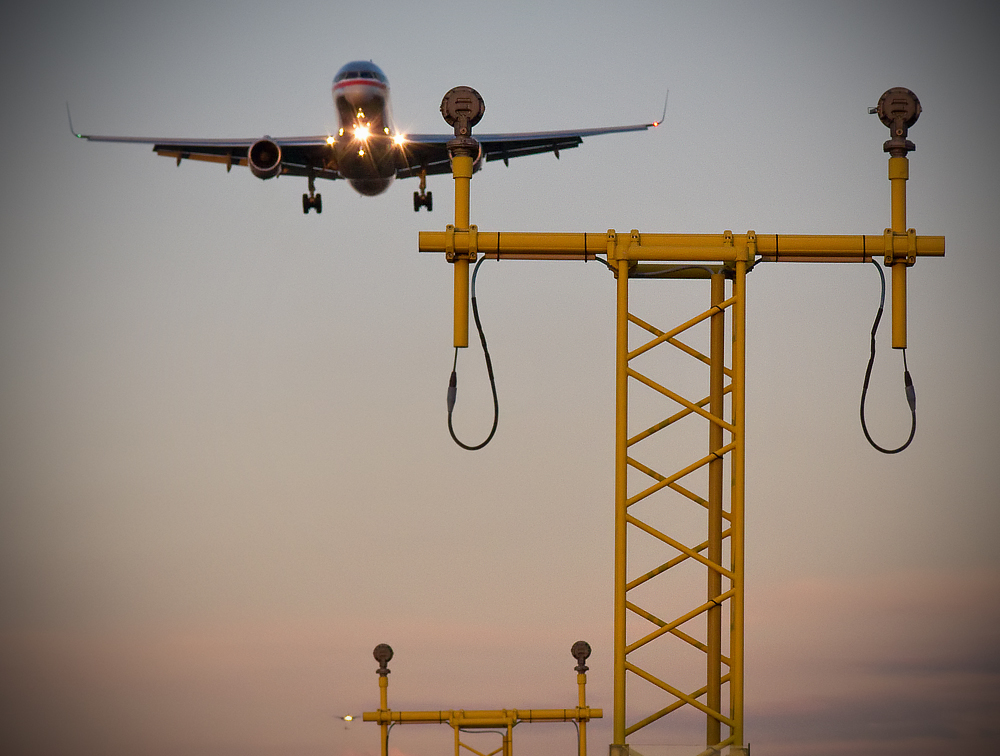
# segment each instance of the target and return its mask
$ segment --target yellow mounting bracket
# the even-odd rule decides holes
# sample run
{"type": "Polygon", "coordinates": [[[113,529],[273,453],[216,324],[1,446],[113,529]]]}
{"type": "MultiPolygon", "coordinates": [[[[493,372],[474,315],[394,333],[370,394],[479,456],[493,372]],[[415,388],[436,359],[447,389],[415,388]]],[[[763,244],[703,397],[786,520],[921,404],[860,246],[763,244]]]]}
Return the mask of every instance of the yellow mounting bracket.
{"type": "Polygon", "coordinates": [[[471,263],[477,261],[478,251],[478,227],[471,224],[467,230],[457,230],[453,224],[446,225],[444,249],[446,261],[452,264],[458,260],[464,260],[471,263]]]}
{"type": "Polygon", "coordinates": [[[884,260],[885,266],[891,266],[897,263],[904,263],[908,266],[914,265],[917,257],[917,235],[915,229],[910,228],[904,234],[896,233],[887,228],[884,232],[883,238],[884,260]]]}

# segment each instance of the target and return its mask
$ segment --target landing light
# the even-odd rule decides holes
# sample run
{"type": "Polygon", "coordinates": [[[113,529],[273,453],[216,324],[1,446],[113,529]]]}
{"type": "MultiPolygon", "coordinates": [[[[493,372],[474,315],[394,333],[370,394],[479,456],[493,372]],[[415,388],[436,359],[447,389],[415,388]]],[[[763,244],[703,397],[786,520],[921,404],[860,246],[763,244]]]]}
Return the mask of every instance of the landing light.
{"type": "Polygon", "coordinates": [[[355,138],[363,141],[367,140],[370,136],[370,128],[367,126],[358,126],[354,132],[355,138]]]}
{"type": "Polygon", "coordinates": [[[336,143],[336,139],[332,136],[328,136],[326,140],[327,144],[331,146],[332,146],[336,143]]]}
{"type": "Polygon", "coordinates": [[[396,146],[401,147],[406,143],[407,139],[405,134],[397,134],[392,138],[396,146]]]}

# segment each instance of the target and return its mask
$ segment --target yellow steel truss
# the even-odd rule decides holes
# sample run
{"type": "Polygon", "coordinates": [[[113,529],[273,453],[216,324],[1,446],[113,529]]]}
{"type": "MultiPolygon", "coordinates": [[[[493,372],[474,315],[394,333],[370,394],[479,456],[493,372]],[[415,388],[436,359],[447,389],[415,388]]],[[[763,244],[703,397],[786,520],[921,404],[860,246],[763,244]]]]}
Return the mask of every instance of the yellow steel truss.
{"type": "Polygon", "coordinates": [[[919,256],[944,256],[944,236],[920,236],[906,226],[906,183],[908,175],[906,128],[916,120],[920,105],[908,90],[894,89],[884,94],[877,111],[893,136],[883,147],[890,154],[891,226],[880,235],[840,235],[716,234],[564,233],[481,232],[469,219],[469,192],[473,166],[471,153],[452,152],[456,194],[455,223],[442,232],[420,232],[420,252],[443,252],[455,268],[455,347],[468,345],[468,267],[480,254],[492,259],[594,260],[601,254],[617,279],[613,731],[612,756],[628,756],[630,736],[674,712],[695,710],[705,716],[705,756],[728,750],[730,756],[745,755],[744,710],[744,553],[746,273],[756,262],[870,262],[880,255],[891,270],[893,347],[906,347],[906,272],[919,256]],[[709,279],[709,308],[678,326],[664,331],[629,311],[629,283],[640,278],[709,279]],[[669,345],[709,367],[707,395],[693,399],[671,389],[639,367],[642,357],[669,345]],[[645,452],[646,443],[683,419],[696,417],[708,423],[707,444],[699,451],[690,451],[681,468],[668,468],[645,452]],[[639,597],[645,587],[687,573],[694,564],[701,570],[704,589],[700,598],[669,615],[639,597]],[[677,643],[702,655],[703,680],[695,686],[665,680],[664,655],[649,654],[652,643],[677,643]],[[701,533],[696,542],[664,532],[640,512],[678,511],[679,503],[703,513],[701,533]],[[630,387],[645,387],[678,407],[671,415],[638,428],[630,427],[630,387]],[[626,680],[630,674],[664,695],[663,705],[628,722],[626,707],[626,680]],[[648,535],[664,554],[654,567],[631,577],[628,547],[630,535],[648,535]],[[680,337],[705,321],[710,329],[708,355],[697,350],[680,337]],[[684,478],[705,471],[702,494],[684,478]],[[730,367],[725,364],[727,315],[730,329],[730,367]],[[634,346],[630,343],[630,326],[646,338],[634,346]],[[727,462],[731,476],[727,496],[724,471],[727,462]],[[667,491],[680,496],[662,502],[667,491]],[[636,474],[646,485],[635,485],[636,474]]]}
{"type": "Polygon", "coordinates": [[[731,268],[700,269],[710,280],[710,306],[695,317],[669,330],[661,330],[629,311],[629,261],[620,259],[617,272],[616,431],[614,666],[614,743],[623,745],[633,733],[686,706],[704,713],[706,722],[705,743],[718,749],[743,743],[743,465],[744,453],[743,414],[745,291],[746,259],[737,259],[731,268]],[[708,366],[708,392],[704,397],[688,398],[662,384],[635,364],[655,348],[672,348],[708,366]],[[659,458],[650,460],[643,444],[690,416],[707,420],[707,446],[692,452],[681,469],[663,469],[659,458]],[[703,654],[704,683],[688,690],[662,679],[663,653],[642,661],[640,649],[667,637],[703,654]],[[661,610],[633,596],[651,581],[689,580],[692,561],[704,569],[706,593],[694,605],[683,606],[670,617],[660,617],[661,610]],[[692,545],[661,531],[638,513],[639,505],[662,516],[684,503],[704,513],[702,537],[692,545]],[[629,384],[646,387],[666,399],[676,411],[661,420],[630,428],[629,384]],[[625,713],[626,677],[630,673],[666,694],[663,706],[630,724],[625,713]],[[663,556],[653,567],[632,578],[628,573],[628,545],[631,532],[643,531],[661,546],[663,556]],[[681,337],[707,320],[710,330],[708,355],[699,352],[681,337]],[[707,490],[697,493],[688,481],[697,471],[707,471],[707,490]],[[731,368],[725,365],[727,313],[733,335],[731,368]],[[724,461],[730,459],[731,485],[728,509],[724,500],[724,461]],[[634,348],[629,341],[630,323],[644,338],[634,348]],[[629,468],[641,472],[640,485],[629,485],[629,468]],[[629,616],[635,617],[642,630],[630,633],[629,616]],[[729,632],[723,633],[724,614],[729,618],[729,632]],[[731,395],[729,416],[725,413],[726,395],[731,395]],[[731,280],[731,294],[726,297],[726,278],[731,280]],[[681,496],[663,500],[669,490],[681,496]]]}

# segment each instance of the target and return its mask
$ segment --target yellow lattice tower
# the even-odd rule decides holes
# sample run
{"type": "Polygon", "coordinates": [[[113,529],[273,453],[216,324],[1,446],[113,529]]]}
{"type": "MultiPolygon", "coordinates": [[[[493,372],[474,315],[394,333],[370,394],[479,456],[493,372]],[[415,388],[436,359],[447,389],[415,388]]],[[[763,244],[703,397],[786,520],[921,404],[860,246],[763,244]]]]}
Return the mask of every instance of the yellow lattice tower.
{"type": "Polygon", "coordinates": [[[456,193],[455,223],[442,232],[420,232],[420,252],[443,252],[455,268],[455,347],[468,345],[469,264],[482,255],[490,259],[603,260],[617,279],[613,738],[611,756],[628,756],[631,735],[675,712],[694,709],[705,716],[705,754],[745,754],[744,711],[744,553],[746,273],[758,262],[870,262],[879,256],[892,272],[892,347],[906,348],[906,272],[919,256],[944,256],[944,236],[920,236],[906,226],[907,153],[915,148],[905,137],[921,111],[916,95],[903,88],[889,89],[873,110],[892,133],[883,150],[890,154],[891,226],[879,235],[821,235],[735,234],[727,230],[720,234],[576,233],[483,232],[469,222],[469,194],[476,150],[470,131],[481,113],[472,112],[483,101],[475,91],[460,87],[446,95],[442,113],[450,103],[456,138],[450,145],[456,193]],[[630,282],[646,278],[709,280],[708,308],[676,327],[658,327],[630,311],[630,282]],[[641,363],[652,350],[676,349],[709,367],[704,394],[692,398],[668,387],[665,379],[647,372],[641,363]],[[673,464],[645,451],[651,441],[687,418],[698,417],[707,423],[707,444],[673,464]],[[641,596],[649,586],[686,573],[694,565],[702,572],[702,597],[669,614],[641,596]],[[629,392],[640,385],[672,404],[675,410],[649,424],[630,421],[629,392]],[[696,538],[678,536],[649,521],[664,509],[689,508],[700,513],[703,532],[696,538]],[[663,696],[663,705],[628,720],[626,706],[626,681],[629,675],[645,681],[663,696]],[[660,545],[663,555],[652,568],[629,575],[629,537],[641,533],[660,545]],[[693,685],[670,679],[672,656],[680,650],[702,655],[703,683],[693,685]],[[688,333],[706,322],[710,332],[707,355],[685,341],[688,333]],[[702,492],[690,481],[702,474],[702,492]],[[630,343],[630,328],[643,338],[630,343]],[[725,365],[728,339],[731,365],[725,365]],[[726,465],[731,483],[724,485],[726,465]]]}

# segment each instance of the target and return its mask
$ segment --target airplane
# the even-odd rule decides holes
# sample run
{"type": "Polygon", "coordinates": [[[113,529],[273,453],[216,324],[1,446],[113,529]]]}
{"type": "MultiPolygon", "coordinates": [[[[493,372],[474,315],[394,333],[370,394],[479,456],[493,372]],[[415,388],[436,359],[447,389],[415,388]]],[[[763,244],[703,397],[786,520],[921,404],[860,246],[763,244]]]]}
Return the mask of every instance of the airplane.
{"type": "MultiPolygon", "coordinates": [[[[282,175],[302,176],[308,179],[308,193],[302,195],[303,213],[322,212],[322,196],[315,191],[315,179],[344,179],[361,195],[372,196],[384,193],[396,178],[420,177],[419,191],[413,193],[414,211],[433,208],[432,192],[426,190],[426,176],[451,172],[448,144],[454,134],[404,134],[394,126],[388,78],[372,61],[352,61],[341,67],[333,79],[332,92],[340,126],[336,133],[317,136],[277,138],[266,136],[256,139],[177,139],[77,134],[70,119],[70,129],[77,138],[100,142],[152,144],[154,153],[180,161],[188,159],[225,164],[228,173],[233,165],[246,166],[256,178],[267,179],[282,175]]],[[[502,160],[507,166],[511,158],[550,152],[558,158],[561,150],[578,147],[586,136],[646,130],[658,126],[662,120],[644,124],[576,130],[474,135],[480,147],[473,166],[477,172],[485,161],[502,160]]]]}

